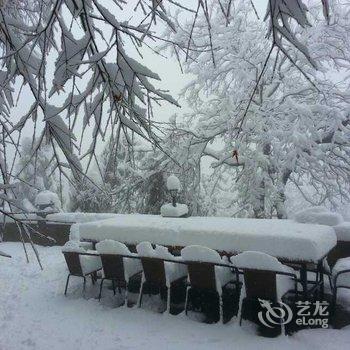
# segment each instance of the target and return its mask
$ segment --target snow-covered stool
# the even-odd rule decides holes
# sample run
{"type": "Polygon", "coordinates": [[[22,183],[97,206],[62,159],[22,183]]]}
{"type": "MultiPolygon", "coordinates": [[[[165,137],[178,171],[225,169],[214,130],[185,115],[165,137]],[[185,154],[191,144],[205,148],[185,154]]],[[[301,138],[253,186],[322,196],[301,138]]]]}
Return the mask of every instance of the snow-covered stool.
{"type": "Polygon", "coordinates": [[[69,272],[66,283],[64,295],[65,294],[66,296],[68,287],[70,276],[82,277],[84,279],[83,290],[85,290],[86,282],[86,276],[91,276],[92,281],[93,285],[97,279],[96,272],[102,269],[102,265],[101,260],[99,256],[87,255],[81,255],[88,253],[84,248],[80,246],[78,241],[68,241],[62,248],[62,252],[65,258],[69,272]]]}
{"type": "Polygon", "coordinates": [[[228,265],[228,262],[222,259],[216,251],[206,247],[197,245],[193,245],[185,247],[181,251],[182,258],[186,263],[188,267],[189,277],[189,285],[186,292],[185,312],[187,315],[190,292],[192,289],[203,290],[211,290],[217,292],[219,299],[219,307],[220,321],[223,322],[223,303],[222,294],[223,290],[228,284],[233,283],[237,284],[239,282],[238,273],[233,274],[231,270],[232,268],[228,266],[219,266],[222,265],[228,265]]]}
{"type": "Polygon", "coordinates": [[[96,248],[101,258],[103,269],[103,277],[100,284],[99,300],[101,299],[103,283],[106,279],[112,281],[114,296],[117,286],[120,294],[121,292],[121,288],[125,288],[125,307],[128,303],[128,288],[130,279],[134,278],[142,272],[142,268],[140,260],[135,258],[136,254],[131,252],[125,244],[112,240],[104,240],[96,244],[96,248]],[[131,256],[127,257],[124,256],[131,256]]]}
{"type": "MultiPolygon", "coordinates": [[[[255,251],[247,251],[231,257],[232,264],[239,269],[243,275],[243,282],[239,304],[238,316],[240,325],[241,325],[243,317],[243,309],[245,306],[246,302],[255,302],[262,300],[280,304],[285,295],[290,292],[297,293],[297,277],[294,270],[290,267],[284,265],[274,257],[264,253],[255,251]]],[[[284,327],[281,321],[282,327],[282,331],[284,331],[284,327]]]]}
{"type": "Polygon", "coordinates": [[[166,312],[170,314],[171,290],[173,286],[182,282],[187,276],[187,270],[186,265],[174,262],[166,261],[163,260],[182,261],[180,257],[173,256],[168,250],[168,248],[158,245],[157,244],[154,250],[150,242],[141,242],[136,247],[139,257],[140,255],[143,269],[142,281],[139,295],[138,306],[141,307],[144,286],[146,283],[150,285],[158,288],[161,290],[162,288],[167,290],[167,307],[166,312]]]}
{"type": "Polygon", "coordinates": [[[337,297],[337,290],[342,288],[346,289],[350,289],[350,257],[348,258],[339,259],[332,269],[333,289],[333,307],[337,306],[336,305],[337,297]]]}

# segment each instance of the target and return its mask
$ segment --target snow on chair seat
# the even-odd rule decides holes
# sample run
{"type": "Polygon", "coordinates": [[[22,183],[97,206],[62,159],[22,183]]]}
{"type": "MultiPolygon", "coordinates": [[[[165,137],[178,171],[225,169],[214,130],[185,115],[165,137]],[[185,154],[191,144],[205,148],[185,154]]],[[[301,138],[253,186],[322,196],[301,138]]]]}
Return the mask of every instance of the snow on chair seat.
{"type": "Polygon", "coordinates": [[[192,288],[207,290],[212,290],[216,291],[219,297],[219,305],[220,321],[223,322],[223,306],[222,293],[225,286],[231,282],[238,282],[237,279],[232,272],[230,267],[222,266],[217,266],[228,262],[224,261],[216,251],[206,247],[197,245],[192,245],[186,247],[181,250],[182,259],[187,263],[188,267],[190,284],[187,289],[186,293],[185,312],[187,313],[189,297],[189,293],[192,288]]]}
{"type": "Polygon", "coordinates": [[[142,267],[139,260],[131,257],[138,255],[131,253],[126,244],[112,240],[104,240],[96,244],[96,248],[101,257],[103,267],[104,275],[101,281],[100,288],[99,301],[101,298],[103,282],[107,279],[111,280],[113,284],[113,290],[115,295],[115,283],[117,283],[118,288],[125,287],[125,304],[127,307],[128,290],[128,286],[130,278],[134,277],[142,271],[142,267]],[[126,257],[122,257],[123,255],[130,256],[130,258],[126,257]]]}
{"type": "Polygon", "coordinates": [[[143,274],[139,297],[138,306],[141,307],[143,292],[143,288],[145,283],[162,288],[167,288],[167,308],[166,312],[170,313],[171,286],[178,283],[187,276],[186,266],[182,266],[176,263],[165,261],[162,259],[175,261],[180,260],[171,254],[166,247],[158,246],[154,250],[150,242],[141,242],[136,247],[138,254],[141,258],[143,269],[143,274]]]}
{"type": "Polygon", "coordinates": [[[80,246],[78,241],[68,241],[62,248],[62,252],[64,255],[69,271],[67,278],[65,290],[65,295],[66,295],[69,282],[70,276],[82,277],[84,280],[83,286],[85,291],[86,277],[87,275],[91,275],[93,285],[96,279],[96,272],[102,269],[102,265],[101,260],[99,256],[80,255],[88,252],[84,248],[80,246]]]}

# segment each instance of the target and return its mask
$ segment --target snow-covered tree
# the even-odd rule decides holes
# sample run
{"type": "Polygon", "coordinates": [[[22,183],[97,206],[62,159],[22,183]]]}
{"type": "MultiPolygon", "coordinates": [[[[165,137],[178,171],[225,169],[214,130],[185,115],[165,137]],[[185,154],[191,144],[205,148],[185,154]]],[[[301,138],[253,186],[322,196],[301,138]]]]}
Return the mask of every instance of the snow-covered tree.
{"type": "MultiPolygon", "coordinates": [[[[313,198],[307,198],[310,202],[335,204],[339,199],[349,198],[350,154],[349,78],[344,72],[350,68],[349,3],[334,1],[332,5],[333,16],[328,26],[321,19],[321,7],[317,5],[310,6],[309,20],[313,26],[308,28],[292,27],[302,45],[307,48],[311,58],[318,67],[318,72],[310,66],[308,58],[295,49],[294,45],[286,43],[284,47],[285,54],[281,54],[281,49],[271,50],[271,44],[264,36],[265,24],[255,18],[247,2],[240,1],[236,3],[236,10],[229,23],[225,25],[219,5],[212,9],[212,45],[216,47],[216,67],[213,67],[211,53],[204,37],[206,18],[202,16],[197,19],[197,24],[192,33],[193,40],[204,49],[195,54],[195,60],[184,64],[184,70],[196,76],[183,93],[194,110],[183,125],[177,126],[192,140],[188,145],[188,152],[196,154],[198,158],[209,157],[213,159],[212,167],[221,171],[212,173],[221,176],[224,171],[232,175],[231,192],[236,195],[238,207],[249,208],[248,213],[256,217],[285,216],[286,187],[291,185],[302,192],[305,184],[313,187],[313,198]],[[266,62],[266,56],[272,61],[266,62]]],[[[177,41],[185,40],[189,25],[175,35],[177,41]]]]}
{"type": "Polygon", "coordinates": [[[35,152],[32,151],[37,147],[35,143],[33,144],[31,138],[28,137],[23,139],[20,150],[20,156],[18,159],[16,166],[16,177],[20,179],[17,183],[14,193],[17,199],[22,201],[23,207],[28,209],[28,211],[33,211],[35,203],[35,198],[39,191],[50,190],[58,194],[60,193],[59,179],[54,172],[54,167],[52,163],[53,151],[49,145],[43,145],[35,152]]]}

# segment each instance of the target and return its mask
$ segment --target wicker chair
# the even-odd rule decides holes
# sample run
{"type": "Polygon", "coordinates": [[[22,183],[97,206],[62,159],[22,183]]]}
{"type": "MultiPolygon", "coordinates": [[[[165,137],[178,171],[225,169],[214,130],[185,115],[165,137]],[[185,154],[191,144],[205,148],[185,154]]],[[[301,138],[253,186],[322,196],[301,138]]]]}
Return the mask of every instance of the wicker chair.
{"type": "Polygon", "coordinates": [[[144,288],[145,284],[158,288],[160,291],[166,289],[167,291],[167,305],[166,312],[170,314],[171,294],[171,288],[180,283],[187,277],[187,269],[185,265],[175,263],[163,260],[171,260],[175,261],[179,259],[171,254],[166,247],[157,245],[155,250],[149,242],[140,242],[136,248],[138,253],[141,258],[141,261],[143,269],[142,281],[139,295],[138,306],[141,307],[144,288]]]}
{"type": "MultiPolygon", "coordinates": [[[[275,303],[281,304],[282,300],[287,293],[292,292],[297,295],[297,276],[292,268],[282,264],[274,257],[261,252],[251,251],[247,251],[230,258],[233,265],[240,269],[240,272],[243,276],[243,284],[241,294],[238,314],[239,316],[239,324],[242,325],[243,313],[246,302],[263,300],[275,303]]],[[[280,320],[282,331],[285,332],[283,320],[280,320]]]]}
{"type": "Polygon", "coordinates": [[[333,309],[335,309],[337,300],[337,295],[338,289],[350,289],[350,258],[342,258],[344,259],[339,259],[332,269],[333,289],[333,299],[332,303],[333,309]]]}
{"type": "Polygon", "coordinates": [[[105,280],[111,280],[112,282],[114,295],[116,291],[116,286],[121,294],[121,288],[125,288],[125,304],[127,307],[128,301],[128,288],[130,279],[134,278],[142,272],[142,267],[140,261],[134,258],[135,254],[130,252],[130,251],[125,244],[111,240],[105,240],[96,244],[96,248],[100,255],[103,268],[103,277],[100,284],[99,301],[101,298],[103,284],[105,280]],[[131,257],[122,257],[126,255],[131,257]]]}
{"type": "Polygon", "coordinates": [[[189,298],[191,289],[195,289],[205,291],[215,291],[219,298],[219,307],[220,321],[223,322],[223,301],[222,296],[223,288],[230,284],[234,284],[238,287],[239,282],[238,273],[236,269],[225,266],[219,266],[229,262],[223,260],[217,252],[209,248],[195,245],[182,248],[181,255],[188,267],[189,283],[186,293],[185,312],[187,315],[189,298]]]}
{"type": "Polygon", "coordinates": [[[91,276],[92,281],[93,285],[97,279],[97,272],[102,269],[101,259],[97,256],[80,255],[86,253],[86,250],[80,246],[78,242],[74,241],[69,241],[63,246],[62,251],[66,261],[69,272],[66,283],[65,290],[64,294],[66,295],[70,278],[71,276],[82,277],[84,282],[83,285],[83,290],[85,290],[86,282],[86,277],[91,276]]]}

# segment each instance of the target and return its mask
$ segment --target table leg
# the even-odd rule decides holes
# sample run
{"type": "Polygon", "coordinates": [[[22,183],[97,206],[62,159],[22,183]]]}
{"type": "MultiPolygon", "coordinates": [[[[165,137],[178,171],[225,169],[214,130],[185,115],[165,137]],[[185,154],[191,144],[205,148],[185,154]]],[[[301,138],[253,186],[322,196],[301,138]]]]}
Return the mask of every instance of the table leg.
{"type": "Polygon", "coordinates": [[[304,300],[307,300],[308,295],[307,284],[307,267],[305,263],[303,263],[302,265],[301,263],[300,275],[300,279],[302,286],[302,295],[304,300]]]}

